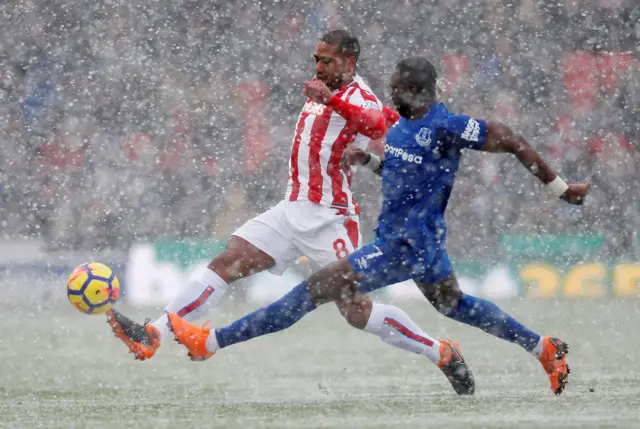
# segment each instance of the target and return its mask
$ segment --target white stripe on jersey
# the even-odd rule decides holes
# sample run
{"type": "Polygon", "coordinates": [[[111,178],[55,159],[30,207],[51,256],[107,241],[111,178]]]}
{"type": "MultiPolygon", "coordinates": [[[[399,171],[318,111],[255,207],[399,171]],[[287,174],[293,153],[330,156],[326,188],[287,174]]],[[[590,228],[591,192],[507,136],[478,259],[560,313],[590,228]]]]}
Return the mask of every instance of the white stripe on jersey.
{"type": "Polygon", "coordinates": [[[298,159],[300,190],[300,194],[306,195],[308,192],[309,162],[310,148],[309,144],[303,144],[303,142],[309,142],[311,134],[312,127],[316,117],[315,115],[309,115],[305,120],[305,125],[302,134],[301,143],[299,148],[298,159]]]}

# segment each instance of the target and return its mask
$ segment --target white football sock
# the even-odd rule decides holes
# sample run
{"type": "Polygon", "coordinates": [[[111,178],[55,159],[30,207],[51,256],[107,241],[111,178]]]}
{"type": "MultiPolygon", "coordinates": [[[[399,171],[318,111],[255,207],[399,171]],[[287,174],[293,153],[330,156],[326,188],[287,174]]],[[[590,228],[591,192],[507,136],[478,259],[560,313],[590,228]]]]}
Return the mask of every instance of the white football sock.
{"type": "Polygon", "coordinates": [[[206,340],[206,348],[209,353],[216,353],[219,349],[219,345],[218,343],[216,334],[215,329],[211,329],[210,333],[206,340]]]}
{"type": "Polygon", "coordinates": [[[537,344],[531,352],[531,354],[535,357],[539,359],[543,349],[544,341],[544,337],[540,336],[539,342],[537,344]]]}
{"type": "Polygon", "coordinates": [[[168,320],[167,313],[172,312],[177,313],[186,320],[191,322],[206,315],[212,309],[216,307],[228,289],[228,284],[216,273],[207,267],[195,273],[185,289],[170,303],[166,307],[165,312],[153,325],[160,331],[163,342],[170,334],[167,324],[168,320]]]}
{"type": "Polygon", "coordinates": [[[440,343],[428,335],[410,319],[406,313],[397,307],[376,303],[374,302],[369,320],[364,330],[380,337],[382,341],[399,348],[415,353],[426,355],[432,362],[436,363],[440,361],[440,343]]]}

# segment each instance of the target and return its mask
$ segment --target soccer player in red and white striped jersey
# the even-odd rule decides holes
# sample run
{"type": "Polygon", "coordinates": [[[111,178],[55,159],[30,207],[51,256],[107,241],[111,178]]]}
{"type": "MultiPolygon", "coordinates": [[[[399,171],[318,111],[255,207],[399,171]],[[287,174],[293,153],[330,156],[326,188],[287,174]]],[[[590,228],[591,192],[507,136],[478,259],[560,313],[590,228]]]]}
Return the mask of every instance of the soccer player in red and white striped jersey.
{"type": "Polygon", "coordinates": [[[316,81],[307,83],[305,91],[318,88],[326,96],[326,100],[319,99],[317,102],[310,98],[306,102],[298,119],[289,165],[290,175],[285,199],[291,201],[309,201],[329,207],[348,210],[350,214],[358,214],[358,209],[350,188],[350,170],[345,171],[339,166],[345,150],[351,145],[365,150],[369,141],[383,136],[386,130],[384,118],[382,114],[382,104],[358,74],[348,83],[327,79],[323,73],[326,68],[325,62],[329,56],[322,49],[331,49],[331,45],[322,45],[316,56],[319,70],[316,81]],[[355,120],[348,121],[344,118],[350,114],[363,116],[359,125],[355,120]],[[332,84],[335,89],[331,90],[327,83],[332,84]]]}
{"type": "MultiPolygon", "coordinates": [[[[112,329],[140,360],[152,357],[162,341],[169,337],[168,314],[173,313],[188,321],[202,317],[219,302],[233,281],[264,270],[279,274],[303,255],[321,267],[345,257],[363,245],[359,227],[359,210],[350,188],[351,165],[345,170],[340,164],[349,145],[365,149],[370,141],[384,137],[388,120],[394,121],[398,115],[386,110],[355,70],[360,50],[359,41],[345,30],[334,30],[323,36],[315,49],[316,79],[305,83],[304,94],[308,97],[297,122],[292,145],[289,182],[284,200],[274,207],[247,222],[234,233],[225,251],[213,259],[206,269],[194,276],[183,292],[166,308],[165,313],[154,323],[144,326],[130,320],[115,310],[110,310],[108,317],[112,329]]],[[[439,341],[432,338],[413,322],[405,312],[396,307],[372,302],[366,295],[345,291],[344,299],[337,301],[338,308],[349,324],[378,336],[386,343],[411,352],[421,354],[443,367],[461,357],[449,341],[439,341]]]]}

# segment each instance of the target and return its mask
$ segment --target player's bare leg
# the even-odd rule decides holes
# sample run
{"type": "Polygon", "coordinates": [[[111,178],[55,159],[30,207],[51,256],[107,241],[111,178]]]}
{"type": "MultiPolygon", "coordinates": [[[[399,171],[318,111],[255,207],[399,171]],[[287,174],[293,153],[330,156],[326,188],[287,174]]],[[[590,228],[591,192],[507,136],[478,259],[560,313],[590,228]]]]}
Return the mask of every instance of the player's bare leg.
{"type": "Polygon", "coordinates": [[[336,301],[339,310],[350,325],[358,329],[363,330],[377,336],[385,343],[403,350],[427,356],[432,362],[437,363],[441,360],[441,353],[438,342],[425,333],[404,311],[397,307],[372,301],[367,295],[360,293],[355,293],[351,298],[336,301]]]}
{"type": "MultiPolygon", "coordinates": [[[[219,349],[260,336],[280,331],[289,327],[323,303],[334,301],[341,301],[340,306],[347,311],[362,311],[363,317],[359,320],[360,314],[353,315],[351,321],[362,326],[371,301],[357,292],[360,275],[356,274],[347,258],[335,262],[313,274],[307,281],[300,284],[279,300],[243,318],[224,328],[218,329],[212,333],[210,328],[193,325],[174,313],[169,314],[170,325],[178,341],[188,349],[189,356],[195,360],[202,360],[212,356],[219,349]]],[[[459,394],[471,394],[475,391],[473,377],[456,343],[450,340],[437,341],[423,333],[423,337],[430,345],[438,350],[439,356],[437,363],[459,394]]],[[[405,334],[400,331],[397,335],[405,334]]]]}
{"type": "Polygon", "coordinates": [[[167,306],[163,315],[153,323],[146,322],[142,325],[133,321],[114,309],[107,311],[107,320],[116,336],[124,342],[137,359],[144,360],[151,358],[163,342],[170,334],[167,313],[174,312],[188,320],[195,320],[208,312],[211,308],[216,306],[225,294],[230,283],[239,279],[267,269],[273,266],[276,262],[270,256],[240,237],[233,236],[227,245],[225,250],[211,261],[207,268],[197,273],[190,281],[185,289],[167,306]]]}
{"type": "Polygon", "coordinates": [[[168,337],[169,331],[167,327],[168,320],[166,315],[170,312],[175,312],[189,321],[194,321],[207,315],[211,309],[215,308],[226,293],[230,283],[268,269],[275,265],[274,259],[266,253],[239,236],[232,236],[224,251],[213,259],[206,269],[195,275],[181,294],[168,304],[163,315],[153,324],[161,331],[163,340],[168,337]]]}
{"type": "Polygon", "coordinates": [[[339,300],[335,302],[341,314],[350,325],[360,330],[364,330],[370,318],[372,311],[373,303],[369,297],[363,294],[356,294],[349,300],[339,300]]]}
{"type": "Polygon", "coordinates": [[[568,351],[568,345],[559,339],[551,337],[543,337],[525,327],[490,301],[474,297],[462,292],[454,274],[439,283],[426,285],[416,281],[418,286],[424,295],[441,314],[466,324],[479,328],[488,333],[504,340],[520,345],[539,360],[550,379],[552,391],[556,394],[561,394],[568,382],[569,367],[566,362],[566,355],[568,351]]]}

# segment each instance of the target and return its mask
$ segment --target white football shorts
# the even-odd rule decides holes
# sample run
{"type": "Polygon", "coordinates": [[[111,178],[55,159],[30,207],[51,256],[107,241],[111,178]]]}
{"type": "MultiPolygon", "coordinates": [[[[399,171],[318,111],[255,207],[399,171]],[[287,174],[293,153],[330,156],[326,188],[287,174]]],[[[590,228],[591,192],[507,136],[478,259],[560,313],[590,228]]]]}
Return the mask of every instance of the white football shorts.
{"type": "Polygon", "coordinates": [[[263,213],[248,221],[232,234],[247,241],[273,258],[277,264],[268,271],[280,275],[303,255],[321,267],[346,256],[363,245],[358,215],[351,215],[342,210],[327,207],[308,201],[289,201],[285,200],[263,213]]]}

